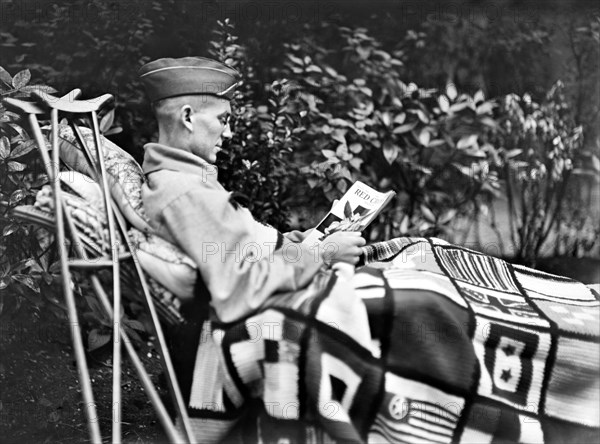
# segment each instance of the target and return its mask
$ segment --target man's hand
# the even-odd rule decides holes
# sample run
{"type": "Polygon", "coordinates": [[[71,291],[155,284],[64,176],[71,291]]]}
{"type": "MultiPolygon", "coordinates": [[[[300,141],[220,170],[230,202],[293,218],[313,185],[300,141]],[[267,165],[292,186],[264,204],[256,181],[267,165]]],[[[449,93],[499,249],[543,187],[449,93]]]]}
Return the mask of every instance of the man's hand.
{"type": "Polygon", "coordinates": [[[359,262],[362,251],[360,247],[364,246],[366,243],[360,232],[345,232],[336,232],[326,237],[319,246],[324,263],[329,266],[337,262],[343,262],[355,265],[359,262]]]}

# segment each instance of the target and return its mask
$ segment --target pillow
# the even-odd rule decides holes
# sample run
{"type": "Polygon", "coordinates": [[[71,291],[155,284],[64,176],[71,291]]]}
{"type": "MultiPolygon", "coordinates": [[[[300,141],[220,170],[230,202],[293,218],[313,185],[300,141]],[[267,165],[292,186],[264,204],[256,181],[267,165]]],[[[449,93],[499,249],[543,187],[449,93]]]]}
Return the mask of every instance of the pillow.
{"type": "MultiPolygon", "coordinates": [[[[62,193],[65,199],[65,207],[80,235],[82,242],[89,252],[99,255],[106,255],[111,253],[106,217],[102,207],[98,208],[80,196],[64,191],[62,193]]],[[[37,193],[34,207],[47,213],[54,216],[54,201],[52,189],[51,185],[44,185],[37,193]]],[[[120,247],[121,252],[125,251],[121,236],[116,232],[116,239],[120,247]]]]}
{"type": "MultiPolygon", "coordinates": [[[[103,149],[110,191],[116,204],[130,224],[139,230],[146,232],[152,231],[142,205],[141,192],[141,186],[144,181],[143,171],[131,155],[101,135],[100,139],[103,149]]],[[[89,177],[94,177],[93,170],[89,164],[76,136],[69,125],[59,125],[59,138],[60,159],[70,168],[89,177]]],[[[85,143],[95,160],[96,153],[92,129],[84,127],[79,127],[85,143]]]]}
{"type": "Polygon", "coordinates": [[[197,277],[197,268],[193,260],[186,255],[174,245],[153,234],[144,233],[132,227],[128,233],[129,237],[133,244],[138,259],[141,266],[151,277],[155,279],[163,286],[178,297],[184,300],[192,298],[194,294],[194,289],[197,277]]]}
{"type": "MultiPolygon", "coordinates": [[[[142,268],[149,274],[148,281],[151,295],[160,318],[171,325],[181,324],[184,320],[180,313],[181,302],[178,297],[193,297],[196,276],[196,268],[193,261],[167,242],[154,235],[147,234],[131,228],[130,236],[142,268]]],[[[111,254],[106,218],[102,200],[99,206],[94,205],[82,197],[63,190],[67,212],[71,215],[86,250],[95,257],[111,254]]],[[[54,226],[54,203],[51,185],[45,185],[37,194],[33,212],[39,212],[51,219],[54,226]]],[[[93,183],[89,186],[82,183],[83,177],[69,176],[70,172],[65,175],[61,172],[59,177],[75,190],[86,193],[88,199],[97,200],[102,196],[97,184],[93,183]]],[[[139,284],[132,287],[126,296],[139,301],[139,284]]],[[[133,271],[131,262],[125,262],[121,272],[127,274],[133,271]]],[[[116,232],[121,254],[126,248],[119,233],[116,232]]],[[[27,211],[23,213],[26,217],[30,215],[27,211]]],[[[130,281],[123,276],[124,283],[130,281]]]]}
{"type": "Polygon", "coordinates": [[[59,178],[62,184],[66,186],[75,193],[95,208],[103,212],[104,208],[104,201],[102,192],[100,186],[90,177],[75,171],[63,171],[58,173],[59,178]]]}

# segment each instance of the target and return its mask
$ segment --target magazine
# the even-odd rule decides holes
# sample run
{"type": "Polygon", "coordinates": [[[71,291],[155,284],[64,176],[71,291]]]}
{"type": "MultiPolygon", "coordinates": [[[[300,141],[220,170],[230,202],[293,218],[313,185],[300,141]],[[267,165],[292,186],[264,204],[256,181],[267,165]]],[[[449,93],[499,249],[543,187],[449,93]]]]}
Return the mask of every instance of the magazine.
{"type": "Polygon", "coordinates": [[[362,231],[371,223],[394,196],[396,192],[392,191],[385,193],[380,192],[357,180],[350,188],[339,201],[335,203],[330,211],[302,242],[309,245],[314,245],[319,243],[330,234],[339,231],[362,231]]]}

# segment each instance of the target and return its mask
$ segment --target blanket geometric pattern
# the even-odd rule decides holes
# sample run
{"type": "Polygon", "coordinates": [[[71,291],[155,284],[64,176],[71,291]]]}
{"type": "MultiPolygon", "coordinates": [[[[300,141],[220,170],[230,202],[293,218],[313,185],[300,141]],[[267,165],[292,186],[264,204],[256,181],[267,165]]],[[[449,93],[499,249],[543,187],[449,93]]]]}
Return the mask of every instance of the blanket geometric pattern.
{"type": "Polygon", "coordinates": [[[200,443],[240,437],[261,442],[318,443],[338,442],[409,443],[571,442],[599,442],[599,382],[600,294],[578,282],[519,266],[435,239],[401,238],[365,247],[366,265],[357,270],[351,283],[343,282],[331,273],[321,273],[308,289],[271,298],[266,306],[246,320],[227,325],[206,321],[201,332],[190,391],[185,393],[194,430],[200,443]]]}

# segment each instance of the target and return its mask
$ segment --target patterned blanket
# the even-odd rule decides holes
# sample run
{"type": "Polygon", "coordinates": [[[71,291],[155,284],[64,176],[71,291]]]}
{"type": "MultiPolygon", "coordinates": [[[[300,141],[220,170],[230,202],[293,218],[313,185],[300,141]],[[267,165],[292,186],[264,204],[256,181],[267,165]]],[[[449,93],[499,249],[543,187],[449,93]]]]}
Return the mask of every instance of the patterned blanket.
{"type": "Polygon", "coordinates": [[[599,376],[600,294],[573,280],[543,273],[434,239],[402,238],[366,247],[367,265],[358,269],[350,281],[337,278],[334,273],[321,272],[308,289],[271,298],[268,305],[246,320],[228,325],[205,321],[192,346],[197,351],[187,363],[189,376],[182,385],[198,441],[321,443],[337,442],[412,443],[566,442],[599,442],[599,376]]]}

